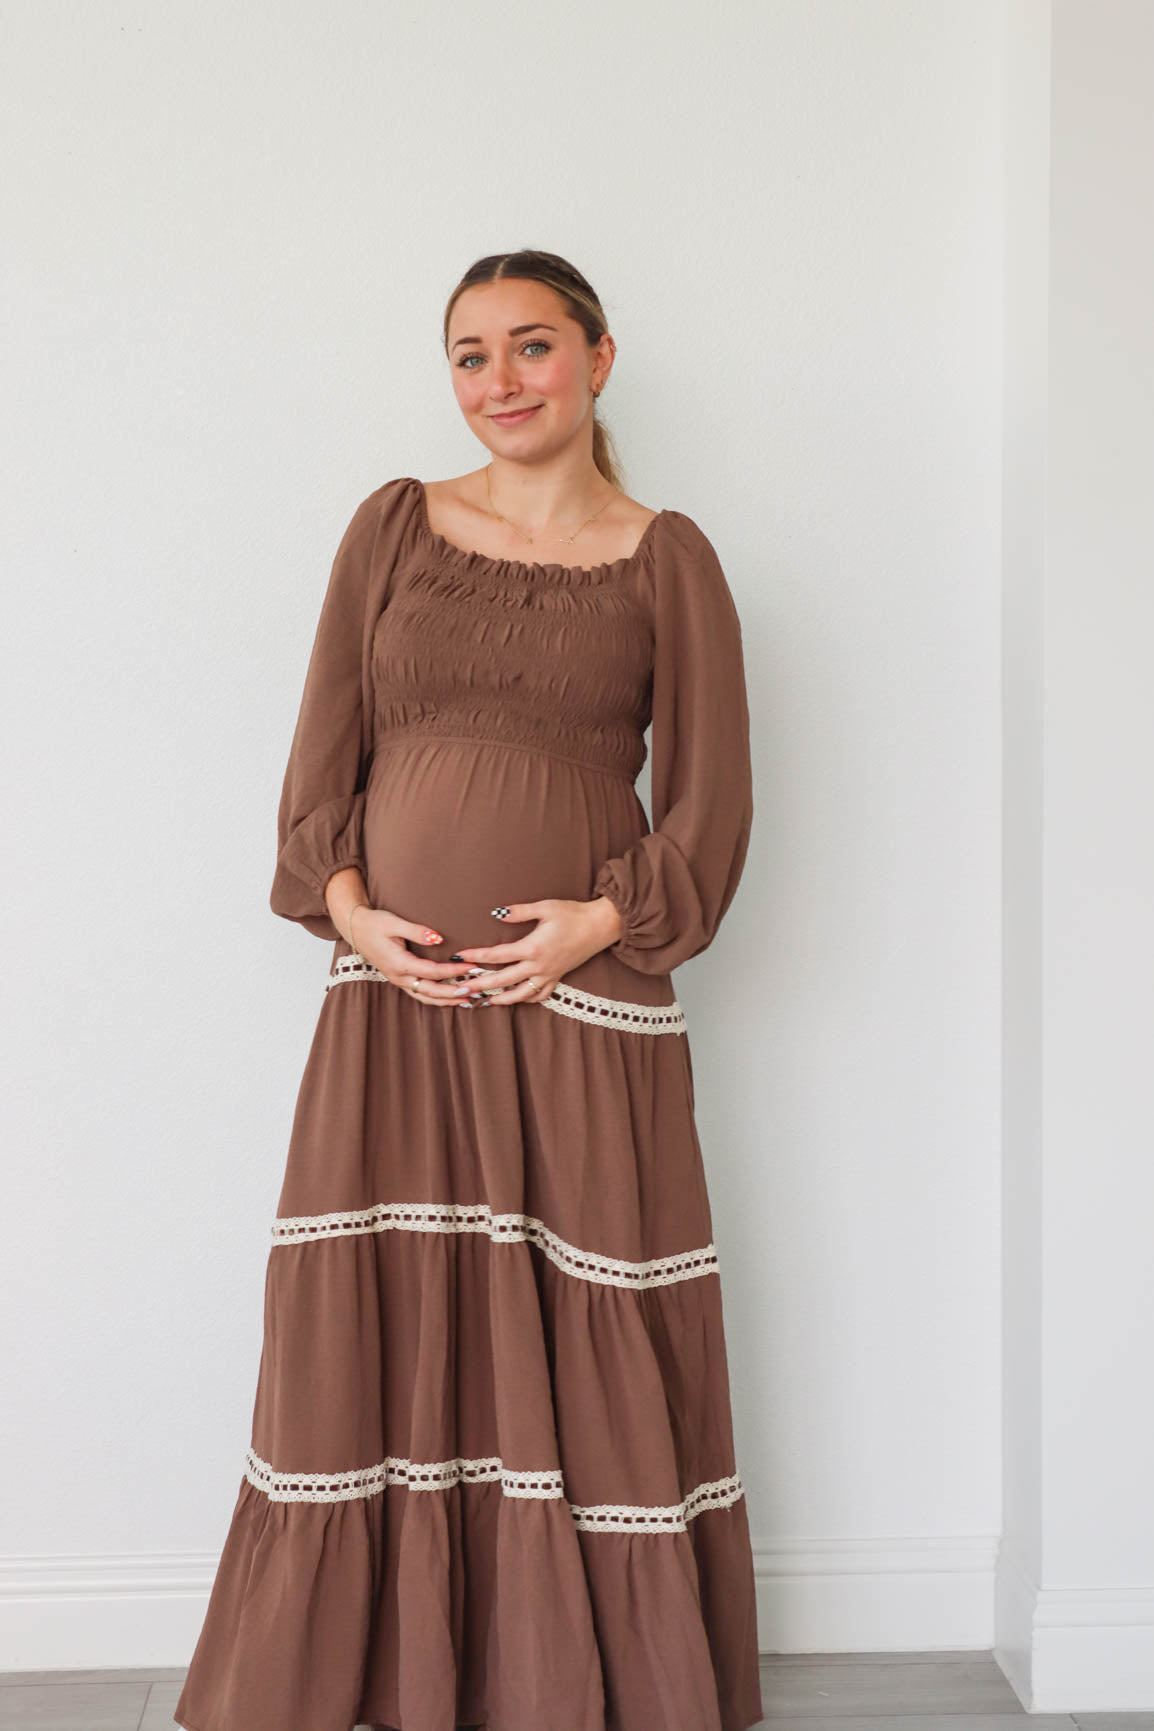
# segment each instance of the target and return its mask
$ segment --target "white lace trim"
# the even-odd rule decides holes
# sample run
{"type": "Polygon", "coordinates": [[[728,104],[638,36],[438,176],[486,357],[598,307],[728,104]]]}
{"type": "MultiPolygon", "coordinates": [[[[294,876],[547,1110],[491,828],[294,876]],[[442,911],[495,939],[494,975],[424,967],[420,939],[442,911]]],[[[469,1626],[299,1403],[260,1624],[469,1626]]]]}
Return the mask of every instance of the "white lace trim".
{"type": "Polygon", "coordinates": [[[537,1219],[522,1213],[494,1214],[488,1204],[382,1203],[366,1209],[299,1217],[278,1217],[270,1230],[274,1245],[388,1230],[487,1233],[493,1242],[534,1242],[565,1272],[597,1283],[639,1288],[664,1285],[718,1271],[718,1258],[714,1244],[647,1261],[633,1261],[591,1253],[563,1240],[537,1219]]]}
{"type": "MultiPolygon", "coordinates": [[[[333,1474],[298,1474],[276,1471],[250,1448],[246,1453],[245,1478],[273,1501],[326,1503],[376,1495],[388,1485],[402,1485],[415,1490],[445,1490],[458,1483],[500,1482],[504,1495],[530,1499],[564,1499],[564,1478],[559,1468],[535,1472],[505,1470],[499,1456],[418,1464],[395,1456],[369,1468],[333,1474]]],[[[582,1530],[657,1533],[686,1530],[688,1522],[707,1509],[729,1507],[744,1495],[739,1473],[699,1485],[679,1505],[570,1505],[575,1525],[582,1530]]]]}
{"type": "Polygon", "coordinates": [[[561,981],[542,1002],[543,1006],[563,1015],[590,1023],[652,1034],[686,1032],[686,1022],[683,1011],[677,1002],[667,1006],[647,1006],[600,996],[561,981]]]}
{"type": "MultiPolygon", "coordinates": [[[[681,1007],[676,1001],[668,1006],[652,1006],[604,997],[562,982],[539,1005],[566,1016],[602,1026],[649,1034],[682,1033],[686,1032],[686,1020],[681,1007]]],[[[355,980],[388,983],[387,979],[360,954],[354,951],[339,958],[326,980],[325,991],[344,982],[355,980]]]]}

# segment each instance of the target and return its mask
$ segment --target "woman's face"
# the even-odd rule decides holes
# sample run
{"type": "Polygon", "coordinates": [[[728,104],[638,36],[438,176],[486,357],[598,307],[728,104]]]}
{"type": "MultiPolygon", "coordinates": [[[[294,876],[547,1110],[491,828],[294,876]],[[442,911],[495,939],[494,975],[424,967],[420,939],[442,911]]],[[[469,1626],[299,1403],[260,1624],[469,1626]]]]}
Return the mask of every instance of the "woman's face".
{"type": "Polygon", "coordinates": [[[459,296],[451,315],[448,336],[449,359],[456,398],[470,429],[494,455],[516,461],[537,460],[553,454],[574,438],[592,417],[592,384],[603,382],[612,360],[612,339],[604,335],[596,349],[590,349],[582,329],[553,290],[532,280],[506,278],[470,287],[459,296]]]}

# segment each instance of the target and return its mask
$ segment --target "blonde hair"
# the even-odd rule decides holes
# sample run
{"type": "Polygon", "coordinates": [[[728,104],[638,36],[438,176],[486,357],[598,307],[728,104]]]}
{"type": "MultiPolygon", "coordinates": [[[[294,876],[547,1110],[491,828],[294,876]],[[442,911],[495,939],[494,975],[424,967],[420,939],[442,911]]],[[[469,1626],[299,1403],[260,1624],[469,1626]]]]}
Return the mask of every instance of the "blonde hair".
{"type": "MultiPolygon", "coordinates": [[[[581,325],[591,349],[608,330],[605,313],[597,296],[588,282],[575,267],[559,255],[534,249],[522,249],[511,253],[491,255],[478,259],[469,267],[448,298],[443,321],[443,344],[448,355],[448,333],[451,314],[458,298],[469,287],[503,278],[525,279],[539,282],[552,289],[562,298],[570,315],[581,325]]],[[[621,470],[611,434],[599,415],[594,401],[593,414],[592,456],[597,469],[612,485],[624,491],[621,470]]]]}

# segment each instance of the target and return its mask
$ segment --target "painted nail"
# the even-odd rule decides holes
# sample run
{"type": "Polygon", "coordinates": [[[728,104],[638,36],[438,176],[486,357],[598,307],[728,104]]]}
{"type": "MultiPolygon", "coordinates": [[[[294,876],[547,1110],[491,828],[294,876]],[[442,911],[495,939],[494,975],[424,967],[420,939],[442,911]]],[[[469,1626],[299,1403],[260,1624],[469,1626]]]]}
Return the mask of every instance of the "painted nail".
{"type": "Polygon", "coordinates": [[[503,920],[507,918],[509,914],[509,907],[498,907],[491,910],[492,916],[503,920]]]}
{"type": "Polygon", "coordinates": [[[434,944],[443,942],[443,936],[430,928],[426,930],[423,941],[428,944],[434,944]]]}
{"type": "Polygon", "coordinates": [[[459,953],[451,954],[448,959],[453,962],[459,962],[464,960],[463,956],[459,953]]]}

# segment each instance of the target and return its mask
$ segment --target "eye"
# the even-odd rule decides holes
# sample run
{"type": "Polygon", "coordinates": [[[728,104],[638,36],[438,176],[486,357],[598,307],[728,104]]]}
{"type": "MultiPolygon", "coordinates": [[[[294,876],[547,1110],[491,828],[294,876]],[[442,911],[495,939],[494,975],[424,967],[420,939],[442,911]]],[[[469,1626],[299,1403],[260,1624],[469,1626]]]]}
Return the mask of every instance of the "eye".
{"type": "MultiPolygon", "coordinates": [[[[458,358],[455,364],[463,370],[477,370],[467,364],[474,360],[483,360],[484,356],[478,352],[473,351],[458,358]]],[[[522,351],[535,348],[548,353],[552,346],[546,339],[528,339],[522,346],[522,351]]]]}

